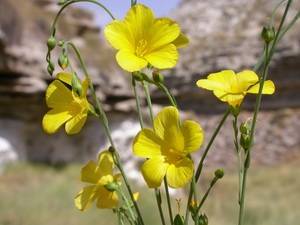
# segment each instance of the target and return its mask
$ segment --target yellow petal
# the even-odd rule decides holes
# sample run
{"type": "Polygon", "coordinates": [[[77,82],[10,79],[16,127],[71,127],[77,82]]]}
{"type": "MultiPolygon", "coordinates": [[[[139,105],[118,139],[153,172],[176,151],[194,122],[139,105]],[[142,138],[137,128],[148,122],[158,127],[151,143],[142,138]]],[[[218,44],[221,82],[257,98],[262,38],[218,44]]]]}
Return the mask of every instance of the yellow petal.
{"type": "Polygon", "coordinates": [[[150,8],[147,7],[141,4],[137,4],[131,8],[130,9],[127,14],[124,22],[128,25],[131,32],[135,40],[141,40],[148,32],[149,28],[153,25],[154,21],[154,17],[153,13],[150,8]]]}
{"type": "Polygon", "coordinates": [[[89,161],[81,170],[81,181],[96,184],[98,182],[101,176],[101,174],[97,167],[96,163],[92,161],[89,161]]]}
{"type": "Polygon", "coordinates": [[[259,80],[258,75],[253,71],[249,70],[245,70],[236,74],[237,81],[240,87],[243,91],[245,91],[252,85],[256,84],[259,80]]]}
{"type": "Polygon", "coordinates": [[[149,53],[144,56],[144,57],[150,64],[156,68],[161,69],[166,69],[171,68],[175,66],[178,60],[178,52],[176,46],[173,44],[168,44],[149,53]]]}
{"type": "Polygon", "coordinates": [[[234,71],[230,70],[224,70],[222,71],[217,73],[213,73],[208,76],[207,79],[202,79],[197,81],[197,86],[205,89],[214,91],[215,90],[227,92],[227,93],[232,91],[231,89],[232,85],[235,85],[236,87],[237,80],[234,71]]]}
{"type": "Polygon", "coordinates": [[[169,186],[173,188],[177,188],[184,187],[191,179],[193,175],[193,164],[192,160],[188,158],[184,158],[175,164],[170,164],[167,171],[167,182],[169,186]]]}
{"type": "Polygon", "coordinates": [[[73,101],[73,99],[72,92],[61,82],[57,80],[54,80],[48,87],[46,91],[46,102],[48,107],[53,108],[67,108],[67,105],[73,101]]]}
{"type": "Polygon", "coordinates": [[[100,187],[98,191],[98,194],[97,207],[103,209],[107,209],[114,208],[118,206],[118,196],[116,192],[111,192],[106,189],[107,188],[101,187],[100,187]]]}
{"type": "Polygon", "coordinates": [[[148,158],[153,158],[153,157],[161,155],[161,152],[163,143],[162,141],[152,130],[148,129],[144,129],[138,133],[133,143],[133,152],[136,156],[148,158]]]}
{"type": "Polygon", "coordinates": [[[216,90],[216,91],[213,92],[215,96],[219,98],[221,101],[229,103],[229,105],[234,106],[234,107],[240,105],[243,100],[245,96],[244,92],[243,94],[231,94],[221,91],[216,90]]]}
{"type": "Polygon", "coordinates": [[[105,37],[112,46],[116,49],[127,49],[133,51],[134,47],[133,45],[135,41],[126,23],[122,22],[123,21],[114,20],[114,21],[105,27],[104,32],[105,37]]]}
{"type": "Polygon", "coordinates": [[[187,36],[185,34],[181,33],[180,34],[172,43],[178,48],[182,48],[185,47],[189,44],[189,40],[187,36]]]}
{"type": "Polygon", "coordinates": [[[156,19],[152,26],[148,29],[149,35],[149,51],[153,51],[154,50],[162,47],[172,42],[178,37],[180,33],[180,29],[179,25],[175,22],[167,18],[164,18],[160,19],[156,19]]]}
{"type": "Polygon", "coordinates": [[[139,192],[135,192],[133,195],[134,200],[137,201],[138,201],[140,194],[139,192]]]}
{"type": "Polygon", "coordinates": [[[182,127],[181,127],[184,138],[184,150],[190,153],[198,150],[202,144],[203,142],[204,137],[204,133],[201,127],[197,122],[190,120],[186,120],[182,125],[182,127]]]}
{"type": "Polygon", "coordinates": [[[117,53],[116,58],[116,59],[118,63],[123,69],[127,71],[132,72],[138,71],[146,67],[148,63],[147,62],[145,59],[137,57],[137,56],[130,51],[126,50],[121,50],[117,53]]]}
{"type": "Polygon", "coordinates": [[[110,175],[112,175],[114,166],[114,161],[112,155],[109,151],[105,150],[106,151],[102,151],[98,156],[98,164],[99,170],[101,174],[101,176],[110,175]]]}
{"type": "MultiPolygon", "coordinates": [[[[263,87],[262,94],[273,94],[275,91],[275,87],[274,83],[270,80],[266,80],[268,81],[265,81],[263,87]]],[[[253,86],[247,91],[249,93],[258,94],[259,90],[259,86],[261,85],[257,84],[253,86]]]]}
{"type": "Polygon", "coordinates": [[[167,148],[171,148],[174,150],[184,150],[184,138],[180,128],[179,122],[179,115],[178,111],[175,107],[171,106],[167,107],[166,107],[160,112],[158,114],[154,120],[154,128],[155,132],[165,143],[167,148]]]}
{"type": "Polygon", "coordinates": [[[72,74],[67,72],[61,72],[56,75],[56,79],[57,79],[64,82],[65,83],[69,85],[73,84],[72,83],[72,74]]]}
{"type": "Polygon", "coordinates": [[[67,111],[59,109],[53,109],[48,112],[45,115],[42,122],[43,128],[46,133],[51,134],[55,133],[62,125],[70,119],[72,118],[72,115],[67,111]]]}
{"type": "Polygon", "coordinates": [[[79,113],[67,122],[65,126],[66,133],[69,135],[78,134],[84,125],[86,121],[87,117],[87,113],[79,113]]]}
{"type": "Polygon", "coordinates": [[[81,97],[86,98],[88,89],[89,87],[89,81],[86,79],[84,79],[82,83],[82,92],[81,97]]]}
{"type": "Polygon", "coordinates": [[[142,166],[141,170],[144,178],[149,188],[156,188],[160,186],[165,175],[168,167],[168,164],[164,162],[164,158],[162,157],[155,157],[146,161],[142,166]]]}
{"type": "Polygon", "coordinates": [[[90,186],[88,186],[82,189],[77,195],[74,202],[76,207],[77,208],[82,211],[86,210],[96,198],[97,196],[97,187],[94,185],[90,186]]]}

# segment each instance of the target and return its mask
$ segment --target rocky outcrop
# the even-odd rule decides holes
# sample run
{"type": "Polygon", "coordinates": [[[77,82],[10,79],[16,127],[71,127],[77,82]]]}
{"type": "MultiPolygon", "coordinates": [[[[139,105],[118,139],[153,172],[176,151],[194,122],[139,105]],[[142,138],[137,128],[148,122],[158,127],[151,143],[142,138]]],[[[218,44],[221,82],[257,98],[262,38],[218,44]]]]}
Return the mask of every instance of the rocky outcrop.
{"type": "MultiPolygon", "coordinates": [[[[52,136],[44,134],[41,127],[41,119],[46,110],[44,99],[44,92],[51,79],[45,68],[46,41],[49,35],[50,24],[59,8],[53,0],[0,0],[0,161],[20,159],[57,164],[90,159],[101,149],[107,146],[106,140],[98,122],[90,118],[82,133],[70,138],[62,131],[52,136]]],[[[191,39],[191,45],[182,51],[181,58],[177,68],[166,74],[166,82],[176,96],[182,109],[196,112],[185,116],[194,118],[200,121],[209,137],[221,116],[219,112],[223,111],[224,105],[219,103],[210,93],[196,88],[195,81],[212,71],[230,68],[237,70],[253,67],[261,53],[262,46],[259,38],[261,26],[266,20],[275,1],[261,0],[208,1],[184,0],[172,16],[178,19],[183,29],[191,39]]],[[[130,147],[133,136],[138,132],[139,127],[134,108],[135,104],[130,87],[130,77],[120,71],[114,60],[114,53],[101,36],[101,29],[97,27],[90,12],[72,6],[62,17],[59,24],[58,37],[72,40],[81,50],[87,63],[97,89],[97,93],[105,103],[105,107],[108,111],[114,138],[122,151],[122,156],[128,169],[136,166],[136,161],[132,159],[130,147]]],[[[299,23],[282,42],[275,56],[269,76],[275,81],[277,89],[276,95],[264,98],[264,110],[260,117],[255,156],[256,162],[271,164],[299,153],[299,139],[296,134],[300,126],[299,97],[300,41],[299,37],[300,29],[299,23]],[[291,106],[295,109],[284,109],[291,106]]],[[[234,159],[233,155],[230,122],[229,120],[216,142],[213,151],[218,152],[209,156],[209,164],[230,165],[234,159]]],[[[167,99],[155,88],[152,92],[154,102],[158,108],[167,103],[167,99]]],[[[252,108],[253,98],[248,98],[246,109],[252,108]]],[[[249,112],[243,112],[243,118],[249,117],[249,112]]],[[[75,60],[72,65],[76,66],[75,60]]]]}

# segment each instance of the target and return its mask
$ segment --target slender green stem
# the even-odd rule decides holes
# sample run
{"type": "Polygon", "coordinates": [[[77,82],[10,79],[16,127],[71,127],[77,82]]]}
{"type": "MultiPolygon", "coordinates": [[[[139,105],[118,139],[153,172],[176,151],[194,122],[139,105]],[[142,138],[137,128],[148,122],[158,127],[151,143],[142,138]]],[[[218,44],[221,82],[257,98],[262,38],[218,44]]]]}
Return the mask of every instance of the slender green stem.
{"type": "Polygon", "coordinates": [[[143,119],[142,112],[141,110],[139,97],[137,93],[136,81],[135,80],[134,76],[132,76],[132,85],[134,92],[134,93],[136,104],[138,115],[140,125],[142,129],[144,128],[144,124],[143,119]]]}
{"type": "Polygon", "coordinates": [[[121,196],[123,200],[124,201],[127,208],[129,212],[129,214],[131,218],[132,221],[136,221],[136,219],[133,210],[132,212],[132,207],[129,201],[126,196],[122,191],[122,190],[119,189],[118,192],[121,196]]]}
{"type": "Polygon", "coordinates": [[[104,6],[104,5],[99,2],[95,0],[70,0],[72,1],[67,1],[60,9],[56,15],[56,16],[52,24],[51,29],[51,34],[54,34],[55,32],[55,28],[59,18],[61,14],[64,10],[67,7],[72,4],[82,2],[86,2],[95,4],[102,8],[114,21],[115,19],[115,18],[109,9],[104,6]]]}
{"type": "MultiPolygon", "coordinates": [[[[143,88],[146,96],[146,99],[149,111],[151,122],[152,120],[152,125],[154,122],[154,114],[153,114],[151,98],[148,87],[148,84],[146,82],[142,81],[143,88]]],[[[160,190],[156,188],[155,191],[155,193],[157,204],[159,211],[160,217],[163,225],[165,225],[165,220],[163,212],[161,205],[162,204],[161,199],[161,195],[160,190]]]]}
{"type": "MultiPolygon", "coordinates": [[[[79,60],[82,68],[85,74],[85,75],[89,82],[89,86],[94,100],[96,104],[96,108],[98,115],[98,117],[102,123],[107,137],[108,138],[111,145],[115,150],[116,148],[112,138],[110,129],[108,124],[108,120],[105,112],[102,105],[97,96],[96,93],[93,83],[90,77],[84,62],[79,51],[75,45],[73,43],[69,42],[70,47],[71,46],[79,60]]],[[[125,185],[127,189],[135,208],[138,215],[139,220],[142,225],[144,224],[139,208],[134,198],[133,193],[129,184],[128,179],[125,173],[120,160],[120,157],[117,150],[114,153],[116,157],[116,164],[118,168],[120,171],[125,183],[125,185]]]]}
{"type": "Polygon", "coordinates": [[[202,156],[197,168],[195,178],[196,178],[196,182],[198,182],[200,176],[203,168],[203,164],[206,157],[214,141],[220,130],[227,118],[230,113],[230,111],[228,108],[227,110],[224,114],[219,124],[213,134],[209,141],[209,142],[202,156]]]}
{"type": "Polygon", "coordinates": [[[257,64],[255,65],[254,69],[255,71],[259,71],[262,66],[263,65],[267,62],[268,65],[275,51],[275,49],[278,43],[282,38],[283,36],[290,28],[296,21],[300,16],[300,15],[296,15],[296,16],[290,25],[290,27],[288,26],[285,31],[284,29],[282,34],[282,30],[285,20],[290,7],[292,0],[289,0],[287,4],[282,18],[274,39],[272,42],[272,45],[270,49],[266,52],[266,49],[263,55],[259,60],[257,64]],[[263,56],[267,54],[269,56],[266,58],[263,56]]]}
{"type": "Polygon", "coordinates": [[[155,83],[167,96],[170,102],[173,106],[177,108],[178,107],[176,101],[174,97],[170,92],[168,88],[162,83],[155,83]]]}
{"type": "Polygon", "coordinates": [[[167,182],[167,178],[165,176],[164,179],[164,183],[165,189],[167,200],[169,214],[170,220],[170,224],[173,225],[173,219],[172,208],[171,204],[169,191],[167,182]]]}
{"type": "Polygon", "coordinates": [[[200,210],[207,198],[211,190],[218,180],[217,176],[216,178],[215,176],[213,180],[212,180],[208,189],[201,200],[200,204],[199,205],[196,210],[196,215],[198,215],[200,210]]]}
{"type": "Polygon", "coordinates": [[[154,116],[152,107],[152,103],[149,90],[148,85],[149,84],[143,81],[142,82],[142,83],[146,97],[146,99],[148,106],[150,117],[152,125],[154,122],[154,116]]]}

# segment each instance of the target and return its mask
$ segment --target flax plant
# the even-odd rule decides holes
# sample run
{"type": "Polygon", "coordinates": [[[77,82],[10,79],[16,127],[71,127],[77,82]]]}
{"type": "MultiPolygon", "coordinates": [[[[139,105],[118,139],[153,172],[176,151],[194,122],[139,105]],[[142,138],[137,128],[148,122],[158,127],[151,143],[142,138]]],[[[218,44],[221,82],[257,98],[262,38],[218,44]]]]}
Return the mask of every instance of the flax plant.
{"type": "Polygon", "coordinates": [[[57,41],[56,34],[56,25],[63,11],[70,5],[81,2],[96,4],[113,19],[104,29],[104,35],[107,41],[116,51],[116,60],[119,66],[131,76],[133,93],[136,101],[136,107],[141,129],[134,139],[132,146],[133,154],[144,159],[141,171],[147,186],[154,191],[158,210],[162,225],[189,225],[191,215],[194,225],[208,225],[208,217],[202,212],[202,208],[217,181],[224,176],[224,172],[221,168],[216,170],[207,190],[202,194],[202,198],[198,199],[197,191],[205,160],[215,140],[228,117],[233,115],[233,137],[235,148],[239,160],[239,214],[238,225],[243,224],[247,178],[247,174],[250,164],[257,117],[261,106],[262,94],[274,94],[275,86],[271,80],[267,80],[269,65],[278,43],[299,18],[299,12],[288,25],[284,25],[292,0],[287,1],[285,11],[278,28],[274,28],[273,21],[274,15],[285,1],[280,2],[273,12],[270,24],[263,29],[262,35],[265,46],[262,56],[253,70],[246,69],[238,73],[231,70],[226,70],[210,74],[207,78],[197,81],[197,86],[211,91],[222,102],[229,105],[204,149],[201,158],[196,168],[191,154],[199,150],[206,134],[198,122],[191,120],[181,121],[179,105],[169,89],[165,84],[161,70],[168,69],[175,67],[180,53],[179,49],[188,45],[189,39],[182,31],[177,22],[169,18],[157,18],[150,8],[134,0],[130,0],[131,6],[123,20],[116,19],[110,10],[97,0],[63,0],[59,2],[61,6],[52,24],[46,59],[48,65],[47,69],[50,75],[54,74],[55,66],[51,53],[57,46],[61,52],[57,62],[61,69],[46,91],[46,102],[50,110],[44,117],[43,122],[44,131],[52,135],[65,123],[65,130],[68,135],[78,134],[82,129],[88,116],[93,116],[99,119],[109,142],[106,150],[100,152],[96,161],[90,161],[81,169],[81,181],[88,183],[78,194],[75,198],[74,203],[79,210],[84,211],[95,202],[97,207],[111,209],[117,217],[118,224],[145,225],[138,201],[139,194],[132,191],[136,188],[130,185],[121,161],[120,150],[116,148],[110,129],[109,120],[103,108],[102,103],[96,94],[93,82],[79,50],[72,42],[63,40],[57,41]],[[179,212],[175,215],[172,206],[173,199],[169,192],[169,188],[185,188],[189,184],[189,192],[184,216],[179,212]],[[242,108],[242,103],[248,94],[257,94],[253,117],[239,125],[239,114],[242,108]],[[155,87],[163,92],[169,101],[169,106],[163,108],[157,115],[153,112],[152,101],[149,87],[155,87]],[[79,62],[82,71],[75,71],[71,64],[69,53],[73,52],[79,62]],[[147,103],[148,115],[143,113],[141,102],[145,98],[147,103]],[[165,203],[168,209],[169,223],[165,218],[163,207],[165,203]],[[144,121],[152,121],[148,129],[144,121]],[[162,192],[166,193],[166,201],[163,201],[162,192]],[[83,72],[83,81],[78,77],[83,72]],[[92,98],[88,100],[88,92],[92,98]],[[143,90],[141,95],[138,89],[143,90]],[[121,187],[123,182],[125,188],[121,187]]]}

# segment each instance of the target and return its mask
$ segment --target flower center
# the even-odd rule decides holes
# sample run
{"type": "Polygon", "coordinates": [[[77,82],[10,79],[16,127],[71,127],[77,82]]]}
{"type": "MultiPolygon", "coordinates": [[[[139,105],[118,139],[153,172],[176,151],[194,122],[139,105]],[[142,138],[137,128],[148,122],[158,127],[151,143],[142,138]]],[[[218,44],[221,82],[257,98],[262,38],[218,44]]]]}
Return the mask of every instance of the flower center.
{"type": "Polygon", "coordinates": [[[144,39],[140,39],[142,40],[139,40],[137,44],[136,49],[135,51],[137,56],[143,57],[147,52],[148,41],[144,39]]]}
{"type": "Polygon", "coordinates": [[[169,163],[173,163],[178,161],[182,159],[184,156],[183,154],[179,154],[181,153],[176,150],[172,148],[170,148],[166,151],[165,156],[166,154],[166,158],[169,163]]]}

